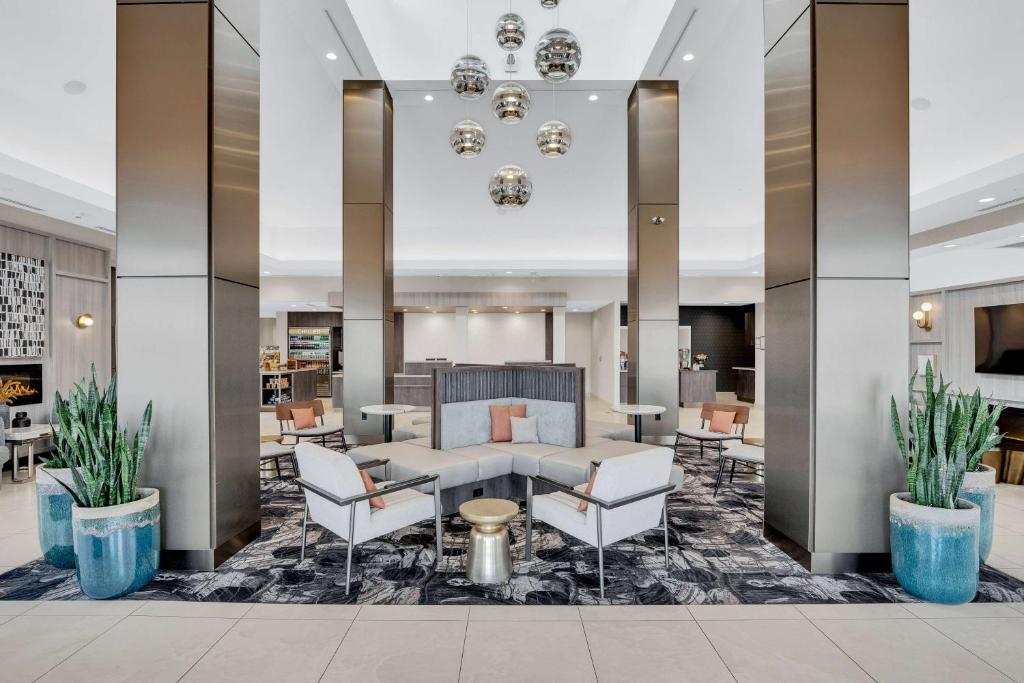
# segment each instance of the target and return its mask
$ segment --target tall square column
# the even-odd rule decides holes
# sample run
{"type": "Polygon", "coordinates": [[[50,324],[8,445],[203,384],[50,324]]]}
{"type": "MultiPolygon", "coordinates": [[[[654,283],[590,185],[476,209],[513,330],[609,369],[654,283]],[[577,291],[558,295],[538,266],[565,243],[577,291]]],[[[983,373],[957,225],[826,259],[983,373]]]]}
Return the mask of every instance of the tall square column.
{"type": "Polygon", "coordinates": [[[361,415],[361,406],[393,402],[394,366],[393,256],[392,241],[393,216],[392,153],[393,103],[385,83],[378,81],[345,81],[343,93],[343,188],[343,339],[345,354],[343,399],[345,432],[361,444],[383,441],[383,422],[380,416],[361,415]]]}
{"type": "Polygon", "coordinates": [[[119,2],[117,10],[117,343],[119,418],[134,429],[147,401],[154,400],[153,429],[141,481],[161,491],[164,567],[210,570],[260,533],[259,474],[254,464],[259,445],[259,382],[257,372],[259,297],[259,54],[235,26],[258,26],[258,8],[231,3],[232,12],[253,11],[253,17],[229,19],[214,2],[196,1],[175,3],[119,2]]]}
{"type": "Polygon", "coordinates": [[[783,3],[765,0],[765,99],[766,473],[765,534],[815,572],[829,573],[884,566],[888,560],[888,495],[905,487],[889,422],[889,395],[905,405],[907,376],[909,268],[909,195],[908,22],[906,1],[783,3]]]}
{"type": "Polygon", "coordinates": [[[679,111],[678,83],[674,81],[654,82],[640,81],[628,99],[628,347],[630,356],[627,374],[628,397],[619,397],[623,402],[662,405],[668,410],[657,419],[647,418],[642,421],[643,435],[654,441],[671,440],[678,423],[679,384],[678,372],[679,260],[679,111]]]}

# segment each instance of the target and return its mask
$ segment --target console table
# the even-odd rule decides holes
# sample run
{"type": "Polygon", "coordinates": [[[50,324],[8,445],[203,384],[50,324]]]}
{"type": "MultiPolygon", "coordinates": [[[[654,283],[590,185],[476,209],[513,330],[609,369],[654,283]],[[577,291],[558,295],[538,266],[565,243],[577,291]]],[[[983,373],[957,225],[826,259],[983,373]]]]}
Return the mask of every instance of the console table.
{"type": "Polygon", "coordinates": [[[11,454],[12,468],[12,481],[16,482],[33,481],[35,474],[34,449],[36,443],[50,438],[53,430],[52,425],[43,423],[25,428],[14,428],[6,430],[5,438],[11,454]],[[28,468],[27,478],[19,478],[19,460],[22,455],[21,448],[27,446],[28,468]]]}

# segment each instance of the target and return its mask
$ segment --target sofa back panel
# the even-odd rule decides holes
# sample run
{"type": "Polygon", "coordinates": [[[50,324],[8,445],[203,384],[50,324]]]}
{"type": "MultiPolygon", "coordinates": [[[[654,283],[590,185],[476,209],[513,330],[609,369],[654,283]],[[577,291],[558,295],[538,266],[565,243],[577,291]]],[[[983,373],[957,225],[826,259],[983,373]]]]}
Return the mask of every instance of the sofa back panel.
{"type": "Polygon", "coordinates": [[[575,403],[532,399],[523,399],[527,406],[526,417],[537,416],[539,442],[570,448],[577,446],[577,407],[575,403]]]}
{"type": "MultiPolygon", "coordinates": [[[[569,447],[582,446],[584,442],[585,403],[584,394],[585,372],[583,368],[560,366],[460,366],[433,370],[434,388],[432,446],[443,449],[484,442],[471,439],[482,438],[484,425],[471,426],[461,423],[450,430],[444,423],[450,414],[460,420],[474,414],[481,417],[488,411],[476,413],[445,410],[448,405],[491,401],[497,399],[518,398],[520,403],[530,400],[539,402],[537,415],[541,415],[539,407],[545,403],[560,404],[553,414],[545,417],[543,426],[538,428],[540,440],[555,439],[549,442],[569,447]],[[565,405],[571,406],[574,424],[574,435],[569,437],[565,428],[565,420],[570,410],[565,405]]],[[[489,439],[489,413],[485,421],[489,439]]]]}
{"type": "Polygon", "coordinates": [[[440,439],[433,442],[436,448],[447,450],[486,443],[490,441],[491,434],[490,405],[511,405],[512,399],[502,397],[490,399],[441,404],[440,409],[440,432],[431,436],[440,439]]]}

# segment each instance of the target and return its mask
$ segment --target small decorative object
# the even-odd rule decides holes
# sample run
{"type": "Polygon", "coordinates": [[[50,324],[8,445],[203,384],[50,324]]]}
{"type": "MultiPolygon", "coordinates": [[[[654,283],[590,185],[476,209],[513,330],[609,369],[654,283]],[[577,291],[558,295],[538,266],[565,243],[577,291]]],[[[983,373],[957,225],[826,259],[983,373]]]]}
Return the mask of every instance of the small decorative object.
{"type": "Polygon", "coordinates": [[[92,326],[95,322],[93,317],[91,313],[83,313],[76,318],[76,326],[81,329],[85,329],[92,326]]]}
{"type": "Polygon", "coordinates": [[[524,44],[526,36],[526,27],[525,22],[522,17],[517,14],[510,12],[499,18],[495,28],[498,45],[504,50],[511,52],[518,50],[524,44]]]}
{"type": "Polygon", "coordinates": [[[582,59],[582,51],[579,42],[574,34],[567,30],[556,28],[543,34],[537,44],[535,52],[535,66],[538,74],[548,82],[561,83],[569,80],[578,72],[582,59]]]}
{"type": "Polygon", "coordinates": [[[571,131],[565,123],[557,120],[552,120],[545,123],[539,128],[536,138],[537,147],[543,156],[551,158],[558,158],[563,156],[569,151],[573,140],[571,131]]]}
{"type": "Polygon", "coordinates": [[[14,405],[15,399],[33,395],[38,392],[34,389],[27,387],[19,380],[10,379],[0,383],[0,404],[7,405],[14,405]]]}
{"type": "Polygon", "coordinates": [[[704,364],[708,361],[709,355],[703,352],[699,352],[692,355],[692,363],[691,368],[694,370],[699,370],[703,369],[704,364]]]}
{"type": "Polygon", "coordinates": [[[132,437],[117,425],[116,377],[103,392],[96,385],[95,366],[87,387],[84,380],[73,389],[66,400],[57,391],[54,408],[59,427],[55,444],[58,455],[50,461],[70,469],[72,486],[57,480],[74,499],[71,509],[72,534],[77,574],[82,592],[93,599],[116,598],[140,589],[152,580],[158,568],[160,551],[160,511],[158,490],[139,486],[140,471],[151,428],[152,401],[146,406],[138,432],[132,437]]]}
{"type": "Polygon", "coordinates": [[[467,119],[458,122],[453,127],[449,139],[449,143],[457,155],[466,158],[471,158],[479,155],[486,143],[486,133],[481,125],[472,120],[467,119]]]}
{"type": "Polygon", "coordinates": [[[11,423],[11,427],[17,429],[22,429],[31,426],[31,419],[28,417],[27,412],[20,411],[15,413],[15,416],[11,423]]]}
{"type": "Polygon", "coordinates": [[[529,112],[531,101],[529,93],[524,86],[516,82],[505,82],[496,89],[491,100],[492,111],[499,120],[507,124],[516,124],[523,120],[529,112]]]}
{"type": "Polygon", "coordinates": [[[968,396],[959,391],[957,398],[956,407],[962,415],[967,415],[969,425],[966,446],[968,461],[959,496],[979,506],[980,512],[980,530],[979,549],[980,561],[985,563],[990,553],[992,544],[995,506],[996,478],[996,469],[981,463],[982,456],[987,452],[992,450],[1000,443],[1002,438],[996,426],[1004,406],[998,405],[993,407],[981,396],[980,389],[976,389],[973,395],[968,396]]]}
{"type": "Polygon", "coordinates": [[[475,55],[468,54],[459,59],[453,67],[450,78],[450,83],[455,92],[464,99],[475,100],[485,93],[490,83],[490,77],[487,65],[483,60],[475,55]]]}
{"type": "Polygon", "coordinates": [[[981,525],[981,512],[978,505],[959,496],[969,462],[976,461],[1000,439],[988,426],[995,426],[991,415],[980,413],[981,399],[959,397],[955,400],[947,395],[949,385],[940,379],[937,387],[930,362],[926,368],[923,406],[913,391],[917,373],[912,377],[908,388],[909,400],[908,429],[906,437],[894,397],[891,401],[891,416],[894,433],[906,474],[909,491],[890,496],[890,540],[894,573],[901,586],[911,594],[927,601],[954,604],[971,601],[976,594],[980,562],[979,548],[981,525]]]}
{"type": "Polygon", "coordinates": [[[524,169],[515,165],[505,165],[496,170],[489,184],[489,193],[492,200],[497,206],[504,208],[519,208],[525,206],[532,195],[532,182],[524,169]]]}
{"type": "Polygon", "coordinates": [[[558,4],[559,4],[559,0],[540,0],[541,7],[548,9],[552,9],[557,8],[558,4]]]}

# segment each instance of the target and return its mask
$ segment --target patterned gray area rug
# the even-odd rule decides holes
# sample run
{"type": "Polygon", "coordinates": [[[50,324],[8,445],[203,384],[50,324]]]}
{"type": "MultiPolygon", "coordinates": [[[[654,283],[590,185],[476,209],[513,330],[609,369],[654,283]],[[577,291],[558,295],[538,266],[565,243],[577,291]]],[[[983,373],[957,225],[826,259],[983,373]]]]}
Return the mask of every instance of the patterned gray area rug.
{"type": "MultiPolygon", "coordinates": [[[[355,547],[351,595],[344,593],[345,544],[333,534],[312,524],[309,530],[306,560],[298,562],[303,500],[297,486],[288,479],[263,481],[262,535],[213,572],[165,571],[130,599],[291,603],[431,604],[677,604],[862,603],[912,601],[890,574],[812,575],[761,536],[764,485],[754,482],[725,483],[716,500],[712,495],[717,462],[710,454],[700,461],[695,448],[687,448],[676,458],[688,472],[684,491],[669,498],[670,567],[665,569],[661,531],[652,531],[621,542],[605,551],[606,599],[599,600],[596,550],[539,522],[534,525],[535,560],[516,563],[511,581],[497,586],[475,586],[464,577],[464,556],[470,527],[455,514],[445,519],[444,557],[436,569],[432,521],[409,527],[389,536],[355,547]]],[[[37,560],[0,576],[0,599],[82,599],[73,570],[59,570],[37,560]]],[[[993,569],[983,567],[977,601],[1024,601],[1024,583],[993,569]]],[[[522,558],[525,518],[523,512],[510,524],[513,558],[522,558]]]]}

